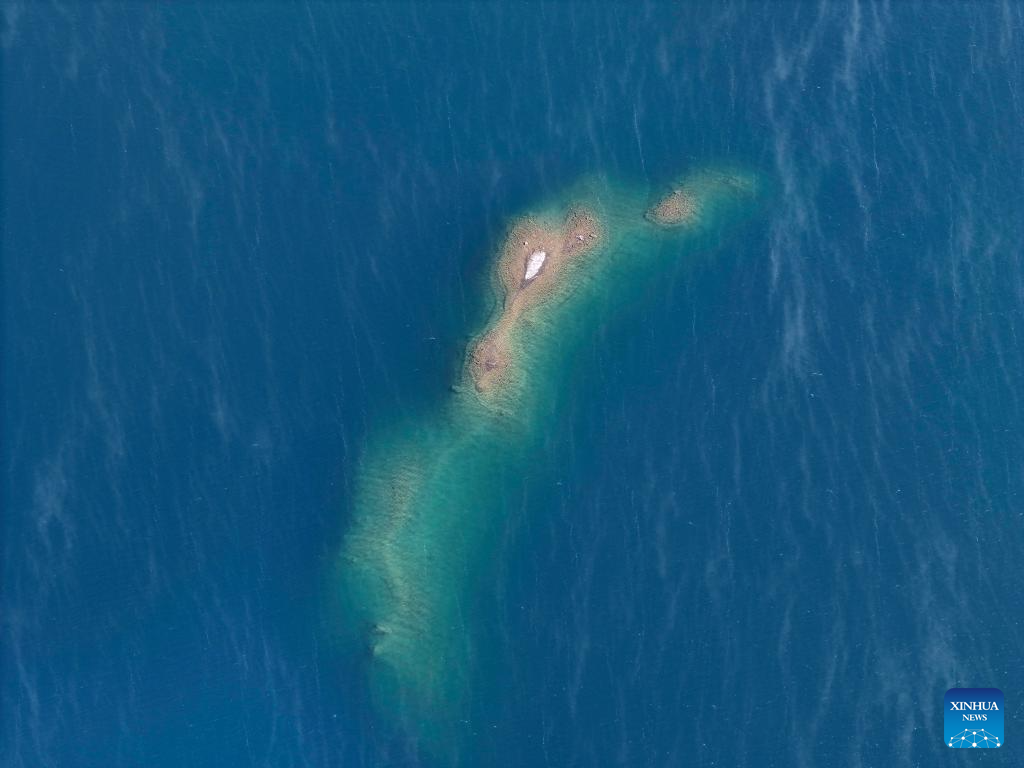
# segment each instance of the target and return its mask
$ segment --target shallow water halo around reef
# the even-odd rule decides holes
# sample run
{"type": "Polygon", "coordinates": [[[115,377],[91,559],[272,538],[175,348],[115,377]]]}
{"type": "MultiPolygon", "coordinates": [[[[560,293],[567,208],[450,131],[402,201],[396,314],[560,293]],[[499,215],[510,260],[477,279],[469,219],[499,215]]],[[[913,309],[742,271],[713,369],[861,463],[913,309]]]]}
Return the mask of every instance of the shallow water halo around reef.
{"type": "Polygon", "coordinates": [[[598,178],[585,179],[558,197],[514,219],[497,251],[488,286],[491,314],[467,347],[461,375],[449,398],[431,414],[408,423],[381,425],[362,459],[353,500],[353,520],[332,573],[331,593],[347,643],[363,656],[377,712],[394,723],[428,753],[450,760],[463,752],[472,731],[468,699],[480,682],[473,679],[473,630],[466,607],[495,548],[494,537],[510,500],[522,494],[521,474],[564,400],[566,378],[574,351],[598,321],[605,321],[660,273],[678,262],[711,252],[764,198],[764,182],[757,173],[741,168],[720,166],[695,169],[655,192],[598,178]]]}

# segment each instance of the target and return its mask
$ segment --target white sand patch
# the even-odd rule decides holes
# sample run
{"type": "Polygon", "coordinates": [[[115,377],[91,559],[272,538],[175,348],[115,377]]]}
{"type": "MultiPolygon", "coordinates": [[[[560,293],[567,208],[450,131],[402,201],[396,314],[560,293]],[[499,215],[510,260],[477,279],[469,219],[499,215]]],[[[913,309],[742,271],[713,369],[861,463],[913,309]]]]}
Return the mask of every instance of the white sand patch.
{"type": "Polygon", "coordinates": [[[545,260],[547,255],[545,251],[535,251],[529,256],[526,270],[524,280],[529,281],[538,274],[545,260]]]}

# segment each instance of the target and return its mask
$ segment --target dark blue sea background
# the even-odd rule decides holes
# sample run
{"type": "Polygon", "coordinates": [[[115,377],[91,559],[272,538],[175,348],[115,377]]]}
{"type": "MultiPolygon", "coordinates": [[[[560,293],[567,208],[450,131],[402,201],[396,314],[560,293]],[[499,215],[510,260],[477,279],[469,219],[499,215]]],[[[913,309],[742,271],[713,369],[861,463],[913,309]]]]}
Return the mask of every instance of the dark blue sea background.
{"type": "Polygon", "coordinates": [[[465,629],[488,644],[465,766],[928,766],[964,763],[942,743],[943,695],[948,687],[999,687],[1005,692],[1007,735],[995,763],[1024,766],[1024,441],[1024,103],[1024,8],[1018,2],[665,3],[4,3],[2,24],[3,456],[0,591],[0,763],[4,766],[404,766],[430,763],[368,700],[365,661],[333,643],[331,568],[351,519],[357,463],[379,429],[444,401],[478,317],[492,249],[509,217],[593,172],[656,186],[705,161],[756,168],[771,187],[764,207],[696,270],[680,269],[646,288],[642,309],[600,324],[577,359],[571,407],[549,429],[547,454],[561,459],[524,481],[465,629]]]}

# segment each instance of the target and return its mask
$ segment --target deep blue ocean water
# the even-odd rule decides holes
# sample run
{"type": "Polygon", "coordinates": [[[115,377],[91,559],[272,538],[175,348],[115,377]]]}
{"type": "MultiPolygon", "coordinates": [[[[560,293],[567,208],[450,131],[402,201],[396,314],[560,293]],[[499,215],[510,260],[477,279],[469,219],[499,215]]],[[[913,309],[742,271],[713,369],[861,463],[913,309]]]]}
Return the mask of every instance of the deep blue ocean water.
{"type": "Polygon", "coordinates": [[[641,310],[597,328],[581,357],[571,406],[550,430],[549,449],[565,460],[525,481],[488,574],[474,631],[488,642],[490,665],[473,710],[478,742],[465,764],[504,766],[928,766],[969,761],[943,746],[942,701],[947,687],[1000,687],[1006,696],[1006,746],[987,760],[1023,766],[1024,419],[1019,385],[1024,381],[1024,11],[1019,3],[359,4],[3,3],[3,485],[0,587],[0,764],[7,766],[416,766],[422,756],[368,704],[363,664],[331,643],[329,566],[349,525],[355,464],[378,427],[443,400],[481,310],[480,286],[507,217],[594,171],[658,184],[705,160],[744,163],[772,180],[773,199],[702,268],[673,275],[649,289],[641,310]]]}

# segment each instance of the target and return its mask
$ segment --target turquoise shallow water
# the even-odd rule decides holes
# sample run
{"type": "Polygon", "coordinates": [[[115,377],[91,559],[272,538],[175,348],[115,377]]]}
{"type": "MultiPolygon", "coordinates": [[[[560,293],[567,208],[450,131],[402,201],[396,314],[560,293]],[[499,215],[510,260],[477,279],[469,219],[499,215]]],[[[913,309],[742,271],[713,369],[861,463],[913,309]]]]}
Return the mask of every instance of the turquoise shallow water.
{"type": "Polygon", "coordinates": [[[414,421],[391,424],[371,444],[357,474],[351,524],[326,591],[335,593],[331,610],[346,652],[370,654],[365,670],[381,717],[392,720],[423,751],[443,763],[477,762],[477,735],[469,702],[496,684],[488,647],[477,642],[482,633],[479,603],[490,597],[480,584],[492,577],[496,533],[510,517],[522,519],[527,511],[507,508],[536,475],[559,473],[562,456],[543,441],[568,400],[592,372],[573,363],[580,344],[598,326],[614,324],[638,300],[640,291],[672,268],[696,269],[722,249],[740,224],[765,204],[767,183],[750,170],[695,169],[664,189],[644,191],[597,180],[574,186],[558,198],[519,216],[555,233],[555,241],[576,240],[561,230],[582,210],[592,220],[595,243],[572,257],[549,253],[541,276],[523,289],[518,270],[528,262],[502,254],[507,247],[517,252],[527,230],[514,229],[494,245],[488,299],[491,315],[467,347],[466,365],[446,402],[414,421]],[[672,189],[685,195],[691,210],[681,221],[661,225],[650,220],[649,210],[672,189]],[[500,349],[501,377],[483,380],[474,370],[473,349],[486,341],[500,349]],[[513,269],[511,286],[497,275],[513,269]]]}
{"type": "Polygon", "coordinates": [[[0,25],[3,66],[3,496],[0,520],[0,764],[15,766],[428,765],[408,734],[374,708],[365,652],[338,644],[328,579],[353,517],[360,467],[389,433],[420,423],[450,397],[466,345],[487,312],[486,270],[508,218],[594,174],[655,188],[701,162],[756,168],[773,181],[775,200],[695,269],[679,264],[637,290],[613,321],[589,323],[564,372],[571,384],[535,450],[555,461],[496,492],[500,520],[465,617],[476,651],[463,724],[473,743],[462,762],[480,765],[932,765],[951,758],[942,740],[942,697],[948,687],[1000,687],[1006,696],[1006,746],[988,757],[1012,766],[1020,739],[1022,491],[1021,425],[1024,153],[1019,136],[1024,21],[1016,3],[584,4],[126,4],[5,3],[0,25]]]}

